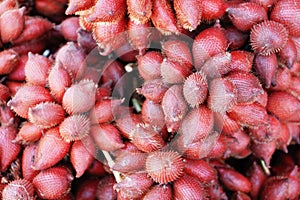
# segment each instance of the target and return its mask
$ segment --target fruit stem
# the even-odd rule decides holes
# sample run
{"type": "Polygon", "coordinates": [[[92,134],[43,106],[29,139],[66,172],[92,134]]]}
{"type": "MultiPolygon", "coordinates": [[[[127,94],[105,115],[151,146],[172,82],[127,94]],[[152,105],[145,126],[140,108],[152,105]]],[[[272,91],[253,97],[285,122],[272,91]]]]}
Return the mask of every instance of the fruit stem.
{"type": "Polygon", "coordinates": [[[139,103],[137,99],[133,98],[132,101],[133,105],[135,109],[138,113],[141,112],[142,108],[141,110],[141,105],[139,103]]]}
{"type": "MultiPolygon", "coordinates": [[[[104,155],[104,156],[106,159],[110,168],[112,168],[113,164],[114,166],[114,161],[112,159],[111,155],[106,151],[102,150],[102,152],[104,155]]],[[[119,172],[114,170],[112,170],[112,172],[114,176],[117,183],[121,182],[122,180],[119,172]]]]}
{"type": "Polygon", "coordinates": [[[263,168],[263,170],[268,177],[270,174],[271,174],[269,169],[266,165],[266,164],[264,160],[260,160],[262,168],[263,168]]]}

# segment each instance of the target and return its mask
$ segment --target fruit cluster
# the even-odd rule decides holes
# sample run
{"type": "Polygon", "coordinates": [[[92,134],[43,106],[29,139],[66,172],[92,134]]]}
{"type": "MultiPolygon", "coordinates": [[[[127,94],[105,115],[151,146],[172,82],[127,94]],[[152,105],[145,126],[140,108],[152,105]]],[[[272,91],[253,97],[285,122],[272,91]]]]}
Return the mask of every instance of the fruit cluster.
{"type": "Polygon", "coordinates": [[[2,199],[146,199],[298,199],[300,194],[300,172],[298,168],[300,161],[300,28],[300,1],[296,0],[172,0],[68,0],[40,0],[30,1],[2,0],[0,4],[0,36],[1,40],[0,67],[1,82],[0,87],[0,162],[2,199]]]}

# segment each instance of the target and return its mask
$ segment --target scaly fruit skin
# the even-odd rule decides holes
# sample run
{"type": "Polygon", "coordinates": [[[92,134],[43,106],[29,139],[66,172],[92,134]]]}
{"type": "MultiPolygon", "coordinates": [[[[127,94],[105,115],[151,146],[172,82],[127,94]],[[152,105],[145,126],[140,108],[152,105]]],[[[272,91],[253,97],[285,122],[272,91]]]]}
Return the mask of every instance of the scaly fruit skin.
{"type": "Polygon", "coordinates": [[[69,170],[65,167],[51,167],[53,168],[49,168],[42,171],[34,178],[32,182],[35,188],[37,193],[40,198],[55,199],[62,197],[69,192],[71,184],[73,177],[69,170]]]}
{"type": "Polygon", "coordinates": [[[127,9],[129,16],[129,18],[137,24],[144,24],[148,22],[149,21],[152,14],[152,11],[153,1],[143,0],[126,0],[127,5],[127,9]]]}
{"type": "Polygon", "coordinates": [[[55,128],[48,129],[44,136],[39,140],[37,150],[35,157],[35,161],[33,166],[31,167],[37,170],[41,170],[46,169],[53,166],[59,162],[62,158],[66,156],[69,151],[70,147],[70,143],[65,142],[61,136],[60,137],[59,128],[57,127],[53,127],[55,128]]]}
{"type": "Polygon", "coordinates": [[[234,6],[227,8],[227,10],[229,17],[236,28],[240,30],[245,32],[250,30],[253,26],[254,25],[258,23],[268,19],[267,11],[261,6],[255,3],[249,2],[244,2],[246,3],[241,3],[235,6],[234,6]]]}
{"type": "Polygon", "coordinates": [[[2,143],[1,141],[0,150],[0,157],[1,169],[0,167],[1,172],[4,172],[16,158],[21,149],[21,146],[18,144],[12,143],[13,140],[16,136],[17,132],[16,128],[9,126],[11,127],[0,127],[0,136],[2,143]]]}
{"type": "Polygon", "coordinates": [[[202,12],[201,1],[199,0],[188,1],[184,0],[176,0],[172,3],[174,3],[174,9],[176,12],[177,19],[183,27],[184,28],[190,30],[188,31],[192,31],[195,30],[200,23],[201,22],[202,12]]]}
{"type": "Polygon", "coordinates": [[[33,184],[29,181],[25,179],[19,179],[21,180],[16,180],[11,182],[6,186],[2,192],[2,197],[4,200],[15,199],[21,199],[30,200],[34,198],[34,189],[33,184]]]}
{"type": "Polygon", "coordinates": [[[251,45],[255,52],[262,55],[268,55],[273,54],[278,52],[285,47],[286,44],[288,39],[288,32],[284,26],[280,23],[273,21],[265,21],[260,23],[253,26],[251,30],[250,37],[251,45]],[[273,39],[276,38],[275,40],[273,39]]]}
{"type": "Polygon", "coordinates": [[[172,182],[176,180],[182,175],[184,166],[184,162],[179,153],[174,151],[162,152],[157,151],[148,155],[146,159],[146,170],[148,174],[155,182],[157,182],[161,184],[165,184],[169,182],[172,182]],[[167,165],[164,163],[168,163],[167,165]]]}
{"type": "Polygon", "coordinates": [[[27,8],[23,7],[22,8],[16,9],[12,9],[5,12],[0,16],[0,23],[1,33],[0,31],[1,41],[4,43],[10,42],[18,38],[22,32],[23,31],[25,18],[24,16],[25,10],[27,8]],[[12,26],[7,26],[7,21],[11,21],[15,22],[10,25],[12,26]]]}
{"type": "MultiPolygon", "coordinates": [[[[300,160],[298,113],[299,93],[300,42],[296,27],[299,21],[292,22],[290,17],[299,15],[299,7],[296,0],[250,0],[246,2],[242,0],[229,1],[193,0],[105,0],[43,0],[27,1],[3,0],[0,4],[0,70],[0,114],[2,145],[0,149],[1,178],[0,191],[7,200],[16,197],[6,196],[8,189],[21,178],[27,179],[34,186],[29,198],[58,199],[157,199],[242,199],[270,197],[288,199],[296,199],[300,192],[298,167],[300,160]],[[19,14],[12,24],[11,14],[19,14]],[[255,166],[251,172],[247,170],[250,165],[255,166]],[[73,16],[64,16],[64,12],[73,16]]],[[[8,195],[21,195],[15,192],[8,195]]]]}

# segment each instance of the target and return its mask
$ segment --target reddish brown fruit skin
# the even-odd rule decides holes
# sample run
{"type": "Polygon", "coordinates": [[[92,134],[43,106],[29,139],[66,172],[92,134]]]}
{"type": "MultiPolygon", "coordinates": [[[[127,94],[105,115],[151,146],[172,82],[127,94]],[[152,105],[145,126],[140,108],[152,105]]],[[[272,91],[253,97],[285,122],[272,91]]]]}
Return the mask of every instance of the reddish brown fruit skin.
{"type": "Polygon", "coordinates": [[[94,159],[92,163],[86,171],[87,174],[89,175],[100,176],[100,177],[105,175],[108,172],[104,171],[107,170],[103,167],[105,167],[103,164],[103,163],[96,159],[94,159]]]}
{"type": "Polygon", "coordinates": [[[32,181],[35,176],[39,173],[39,170],[35,170],[31,167],[34,165],[35,157],[35,156],[37,152],[37,145],[36,143],[31,145],[26,146],[23,152],[22,159],[22,174],[23,178],[28,180],[31,181],[32,181]]]}
{"type": "Polygon", "coordinates": [[[251,191],[251,184],[247,178],[238,172],[232,169],[224,167],[217,167],[217,168],[221,182],[223,182],[224,186],[228,188],[229,190],[238,191],[244,192],[247,193],[251,191]]]}
{"type": "Polygon", "coordinates": [[[49,20],[39,17],[34,17],[26,16],[24,24],[24,29],[23,31],[17,39],[13,40],[13,43],[16,44],[21,44],[25,42],[29,42],[30,41],[41,37],[44,35],[54,27],[54,24],[49,21],[49,20]]]}
{"type": "Polygon", "coordinates": [[[251,183],[252,187],[250,193],[251,197],[253,198],[257,198],[264,182],[266,180],[267,176],[262,169],[257,163],[258,162],[254,162],[250,169],[247,172],[247,176],[249,180],[251,183]]]}
{"type": "Polygon", "coordinates": [[[210,84],[209,92],[209,96],[207,100],[208,106],[212,111],[216,112],[225,113],[225,112],[230,110],[233,106],[237,104],[238,98],[238,89],[230,80],[221,78],[216,78],[211,81],[210,84]]]}
{"type": "Polygon", "coordinates": [[[231,60],[230,67],[232,71],[236,71],[238,70],[248,72],[251,70],[254,57],[254,54],[249,52],[238,50],[236,51],[232,51],[231,54],[231,60]]]}
{"type": "Polygon", "coordinates": [[[160,78],[160,64],[162,63],[163,59],[163,57],[161,53],[156,51],[150,51],[148,52],[142,56],[138,56],[137,58],[138,66],[138,70],[141,77],[145,79],[143,80],[151,80],[155,79],[160,78]]]}
{"type": "Polygon", "coordinates": [[[283,24],[288,28],[290,35],[297,36],[297,37],[300,36],[300,31],[299,27],[300,25],[298,20],[294,20],[296,16],[297,19],[300,15],[300,11],[299,2],[291,0],[281,0],[283,1],[279,1],[274,7],[271,13],[270,18],[270,19],[278,22],[283,24]]]}
{"type": "Polygon", "coordinates": [[[15,67],[16,67],[18,63],[18,59],[19,57],[17,52],[11,49],[7,50],[5,50],[0,52],[0,73],[1,75],[8,74],[13,71],[15,67]]]}
{"type": "Polygon", "coordinates": [[[81,80],[80,82],[72,84],[69,88],[67,88],[64,94],[62,101],[62,106],[66,111],[69,114],[78,114],[82,113],[87,112],[94,106],[96,99],[96,90],[97,86],[93,81],[89,80],[81,80]]]}
{"type": "Polygon", "coordinates": [[[97,198],[96,197],[97,187],[100,180],[97,178],[85,178],[87,179],[82,179],[82,182],[81,180],[79,184],[78,182],[78,188],[75,193],[75,199],[88,200],[97,198]]]}
{"type": "Polygon", "coordinates": [[[8,79],[14,81],[23,81],[21,82],[25,81],[25,65],[28,59],[28,55],[27,54],[23,54],[22,56],[21,54],[18,60],[18,63],[14,69],[8,74],[8,79]]]}
{"type": "Polygon", "coordinates": [[[138,124],[142,122],[142,120],[141,115],[135,114],[130,114],[121,117],[117,119],[116,120],[116,126],[120,131],[121,135],[128,139],[131,138],[132,135],[134,130],[138,124]]]}
{"type": "Polygon", "coordinates": [[[19,120],[12,110],[6,105],[1,105],[0,108],[0,119],[1,125],[3,128],[12,126],[13,127],[17,127],[20,121],[19,120]]]}
{"type": "Polygon", "coordinates": [[[170,185],[155,185],[150,188],[150,189],[145,195],[143,198],[143,200],[171,200],[172,198],[172,189],[170,185]]]}
{"type": "Polygon", "coordinates": [[[229,46],[227,47],[231,50],[234,50],[239,49],[245,45],[247,41],[248,37],[248,35],[240,31],[234,27],[228,27],[230,28],[226,28],[224,32],[226,38],[227,38],[229,46]]]}
{"type": "Polygon", "coordinates": [[[287,92],[291,94],[297,98],[300,99],[300,87],[299,89],[300,78],[298,76],[295,76],[291,77],[291,83],[289,85],[289,89],[288,87],[287,92]]]}
{"type": "Polygon", "coordinates": [[[128,173],[139,172],[145,169],[144,168],[144,167],[147,154],[146,156],[146,154],[139,151],[137,152],[132,152],[128,150],[126,150],[120,149],[121,153],[116,156],[115,163],[112,167],[113,170],[118,171],[124,173],[128,173]]]}
{"type": "Polygon", "coordinates": [[[117,198],[117,193],[113,188],[113,187],[116,182],[113,176],[109,175],[104,177],[99,181],[97,188],[96,195],[96,196],[98,200],[112,200],[117,198]]]}
{"type": "Polygon", "coordinates": [[[39,53],[41,54],[46,48],[46,39],[42,37],[35,40],[30,41],[16,45],[10,48],[19,54],[26,54],[30,52],[35,53],[39,53]]]}
{"type": "Polygon", "coordinates": [[[290,144],[292,137],[286,124],[281,122],[280,125],[280,131],[276,140],[277,148],[277,149],[281,149],[283,151],[287,153],[288,151],[287,146],[290,144]]]}
{"type": "Polygon", "coordinates": [[[69,192],[71,184],[73,177],[69,171],[69,170],[64,167],[53,167],[42,171],[34,178],[32,182],[35,188],[37,193],[40,198],[52,199],[56,199],[61,197],[69,192]]]}
{"type": "Polygon", "coordinates": [[[164,118],[164,114],[161,105],[150,100],[146,99],[143,103],[142,108],[142,118],[145,123],[150,124],[160,129],[162,129],[165,125],[164,118]]]}
{"type": "Polygon", "coordinates": [[[31,143],[39,140],[42,135],[42,129],[33,124],[29,122],[24,122],[21,126],[17,135],[15,139],[14,138],[14,142],[16,142],[24,144],[31,143]]]}
{"type": "Polygon", "coordinates": [[[196,69],[200,69],[203,64],[204,64],[206,60],[215,55],[219,53],[225,52],[225,51],[227,47],[227,40],[222,31],[220,28],[213,27],[211,28],[206,29],[198,34],[195,38],[192,48],[192,52],[194,59],[194,65],[196,69]]]}
{"type": "Polygon", "coordinates": [[[172,182],[176,180],[181,176],[183,172],[184,164],[183,160],[178,152],[172,151],[161,152],[157,151],[152,153],[147,156],[145,164],[145,169],[148,174],[154,181],[159,183],[162,184],[166,184],[170,182],[172,182]]]}
{"type": "MultiPolygon", "coordinates": [[[[247,133],[241,130],[240,130],[233,133],[229,136],[224,137],[226,138],[227,148],[227,149],[224,156],[225,158],[227,157],[231,157],[241,158],[245,155],[242,154],[249,150],[248,146],[249,146],[251,138],[249,136],[247,133]]],[[[248,155],[247,152],[246,155],[248,155]]]]}
{"type": "Polygon", "coordinates": [[[103,0],[98,0],[92,8],[91,6],[91,13],[90,13],[86,15],[86,19],[89,23],[94,22],[106,22],[110,23],[118,21],[125,15],[126,11],[126,1],[124,0],[111,0],[107,1],[103,0]]]}
{"type": "Polygon", "coordinates": [[[16,1],[12,0],[3,0],[0,4],[0,16],[5,12],[8,10],[10,10],[16,8],[18,6],[16,1]]]}
{"type": "Polygon", "coordinates": [[[99,46],[102,50],[99,55],[105,56],[109,55],[111,52],[118,48],[127,43],[127,37],[125,33],[126,33],[127,29],[127,22],[126,18],[122,18],[116,23],[110,24],[112,23],[98,22],[97,22],[93,28],[93,37],[98,44],[99,46]]]}
{"type": "Polygon", "coordinates": [[[15,96],[17,92],[24,84],[25,83],[14,81],[8,81],[7,80],[6,85],[9,89],[11,96],[15,96]]]}
{"type": "Polygon", "coordinates": [[[111,82],[111,87],[115,86],[115,85],[121,78],[125,73],[124,67],[122,63],[116,60],[115,60],[110,59],[106,61],[103,67],[101,75],[101,80],[103,84],[111,82]]]}
{"type": "Polygon", "coordinates": [[[29,108],[28,113],[28,120],[35,125],[41,128],[50,128],[57,125],[63,121],[65,117],[65,112],[61,106],[61,105],[55,103],[49,102],[46,102],[35,105],[34,107],[29,108]]]}
{"type": "Polygon", "coordinates": [[[75,141],[72,145],[71,149],[70,150],[70,160],[76,172],[76,178],[81,177],[84,173],[86,169],[90,166],[94,159],[95,151],[96,151],[95,148],[92,138],[89,136],[88,136],[83,139],[78,141],[75,141]]]}
{"type": "Polygon", "coordinates": [[[216,181],[215,181],[210,185],[212,186],[209,186],[207,190],[208,190],[208,194],[211,199],[228,199],[228,198],[225,192],[224,191],[223,187],[216,181]]]}
{"type": "Polygon", "coordinates": [[[148,48],[150,44],[150,40],[149,35],[150,37],[151,24],[150,22],[143,24],[138,24],[131,20],[129,20],[128,25],[128,34],[129,40],[132,46],[139,51],[139,55],[142,55],[144,51],[148,48]]]}
{"type": "Polygon", "coordinates": [[[184,172],[192,176],[197,178],[201,183],[209,183],[209,182],[217,180],[217,173],[215,169],[205,161],[203,160],[194,160],[186,159],[185,161],[185,165],[184,172]]]}
{"type": "Polygon", "coordinates": [[[111,124],[104,124],[100,125],[95,125],[91,126],[91,128],[90,133],[94,140],[96,144],[101,150],[108,151],[114,151],[122,148],[124,145],[121,138],[119,131],[116,127],[111,124]]]}
{"type": "Polygon", "coordinates": [[[2,84],[0,84],[0,104],[6,104],[6,103],[10,97],[10,93],[9,89],[6,85],[2,84]]]}
{"type": "Polygon", "coordinates": [[[65,89],[69,87],[72,83],[71,78],[69,74],[66,69],[64,69],[61,63],[55,63],[51,69],[48,76],[48,83],[51,93],[59,103],[61,103],[63,98],[64,92],[65,94],[65,89]]]}
{"type": "Polygon", "coordinates": [[[300,106],[300,101],[293,96],[285,92],[275,92],[270,94],[268,99],[267,110],[271,113],[278,117],[280,120],[290,122],[299,122],[300,120],[300,116],[299,112],[300,106]]]}
{"type": "Polygon", "coordinates": [[[170,60],[178,62],[187,67],[190,69],[194,68],[193,67],[193,61],[191,52],[189,47],[187,43],[184,41],[176,39],[171,39],[162,43],[162,49],[163,55],[164,53],[168,60],[170,60]]]}
{"type": "Polygon", "coordinates": [[[89,115],[92,123],[105,123],[113,121],[114,117],[115,118],[114,114],[114,110],[122,103],[122,100],[117,100],[119,99],[113,100],[108,99],[104,99],[97,102],[96,103],[94,107],[95,108],[92,108],[89,115]]]}
{"type": "Polygon", "coordinates": [[[265,84],[265,88],[269,88],[274,77],[277,69],[278,64],[276,54],[272,54],[268,56],[256,55],[254,62],[255,62],[254,69],[255,67],[256,71],[264,84],[265,84]]]}
{"type": "Polygon", "coordinates": [[[168,131],[169,132],[173,132],[177,131],[180,125],[180,123],[187,111],[188,107],[188,106],[184,98],[182,93],[182,89],[183,89],[181,85],[172,85],[166,92],[163,97],[162,102],[162,106],[165,116],[165,120],[168,131]]]}
{"type": "Polygon", "coordinates": [[[291,38],[289,38],[286,45],[285,46],[279,53],[280,59],[285,63],[288,68],[292,68],[292,67],[295,62],[297,58],[297,50],[296,46],[294,42],[291,38]]]}
{"type": "Polygon", "coordinates": [[[34,198],[34,188],[31,182],[25,179],[18,179],[20,180],[15,180],[11,182],[6,186],[2,192],[2,197],[4,200],[15,199],[19,199],[30,200],[34,198]]]}
{"type": "Polygon", "coordinates": [[[79,18],[77,17],[70,17],[62,21],[62,23],[57,26],[56,29],[59,30],[59,31],[67,41],[77,41],[77,38],[78,36],[77,32],[80,28],[79,22],[79,18]]]}
{"type": "Polygon", "coordinates": [[[191,107],[196,107],[204,102],[206,99],[208,91],[208,86],[206,78],[204,74],[199,72],[200,73],[194,73],[187,77],[188,78],[184,81],[183,88],[183,94],[185,99],[191,107]]]}
{"type": "Polygon", "coordinates": [[[60,18],[64,15],[65,9],[65,4],[57,1],[47,0],[37,0],[35,3],[35,8],[37,11],[37,12],[42,14],[43,15],[48,17],[49,18],[53,18],[54,21],[59,19],[60,18]],[[58,19],[54,19],[57,18],[59,18],[58,19]]]}
{"type": "Polygon", "coordinates": [[[242,31],[249,31],[252,27],[254,25],[260,22],[268,19],[267,11],[261,6],[255,3],[249,2],[244,2],[246,3],[241,3],[235,6],[234,6],[227,8],[227,10],[229,17],[236,28],[242,31]]]}
{"type": "Polygon", "coordinates": [[[70,0],[67,8],[65,12],[66,15],[70,15],[74,14],[79,11],[85,10],[93,6],[94,2],[94,0],[87,0],[83,1],[77,0],[70,0]]]}
{"type": "Polygon", "coordinates": [[[66,156],[69,151],[70,147],[70,143],[65,142],[61,137],[59,133],[58,127],[54,127],[54,128],[49,129],[39,141],[35,158],[35,162],[33,166],[32,167],[36,170],[40,170],[48,168],[53,166],[57,163],[64,157],[66,156]]]}
{"type": "Polygon", "coordinates": [[[185,79],[185,78],[191,74],[191,73],[190,69],[178,62],[169,60],[170,59],[164,59],[162,63],[161,64],[161,75],[164,82],[170,84],[175,84],[182,83],[185,79]]]}
{"type": "Polygon", "coordinates": [[[295,45],[297,54],[296,58],[296,62],[299,62],[300,58],[299,51],[300,53],[300,37],[290,37],[294,43],[295,45]]]}
{"type": "Polygon", "coordinates": [[[13,139],[16,137],[17,131],[14,127],[1,127],[0,130],[0,140],[2,141],[0,145],[0,161],[1,165],[0,169],[3,173],[16,158],[21,149],[21,146],[18,144],[12,143],[13,139]]]}
{"type": "Polygon", "coordinates": [[[215,131],[212,131],[207,137],[197,141],[193,143],[188,144],[184,146],[181,144],[183,139],[180,138],[183,136],[179,136],[177,144],[177,150],[184,154],[186,158],[191,159],[213,158],[221,158],[225,152],[226,148],[224,141],[219,137],[219,133],[215,131]]]}
{"type": "Polygon", "coordinates": [[[132,141],[131,142],[140,150],[149,153],[149,152],[153,152],[165,146],[165,142],[163,139],[161,134],[156,130],[152,127],[148,125],[142,124],[138,124],[134,129],[131,136],[132,141]]]}
{"type": "Polygon", "coordinates": [[[97,45],[95,41],[92,36],[92,33],[90,31],[86,31],[81,28],[80,28],[76,31],[77,33],[77,42],[79,45],[80,46],[84,49],[85,49],[86,52],[90,52],[95,49],[96,46],[97,48],[97,45]]]}
{"type": "Polygon", "coordinates": [[[81,114],[77,115],[71,115],[65,118],[64,119],[60,124],[59,127],[60,136],[64,139],[64,141],[68,142],[68,143],[76,140],[80,140],[87,136],[89,134],[90,128],[91,123],[89,118],[85,115],[84,114],[81,114]]]}
{"type": "Polygon", "coordinates": [[[289,182],[287,177],[278,177],[274,176],[267,179],[261,192],[261,199],[265,200],[271,198],[281,199],[285,199],[288,198],[287,194],[288,192],[289,182]]]}
{"type": "Polygon", "coordinates": [[[250,195],[249,197],[246,193],[240,192],[235,192],[232,196],[232,200],[251,200],[250,195]]]}
{"type": "Polygon", "coordinates": [[[197,180],[193,177],[186,174],[184,176],[174,182],[173,185],[174,198],[177,199],[185,199],[183,198],[191,199],[195,198],[196,199],[206,199],[207,197],[207,192],[202,186],[198,180],[197,180]]]}
{"type": "Polygon", "coordinates": [[[181,135],[180,139],[178,139],[179,144],[184,146],[182,147],[186,147],[191,144],[207,137],[210,132],[212,131],[214,122],[213,115],[212,111],[205,106],[206,105],[202,105],[197,108],[192,109],[183,119],[181,125],[180,129],[179,131],[181,135]]]}
{"type": "MultiPolygon", "coordinates": [[[[95,23],[91,23],[87,22],[86,17],[85,15],[80,15],[79,18],[79,23],[81,28],[86,31],[91,32],[92,32],[95,26],[95,23]]],[[[85,12],[90,13],[91,11],[91,9],[84,11],[85,12]]]]}
{"type": "Polygon", "coordinates": [[[26,80],[26,82],[31,84],[36,85],[46,86],[48,74],[50,69],[52,65],[52,61],[49,59],[45,57],[38,54],[36,54],[28,53],[28,59],[26,63],[24,68],[26,80]]]}
{"type": "Polygon", "coordinates": [[[260,125],[264,125],[268,123],[266,121],[267,117],[267,113],[265,108],[260,105],[256,103],[252,103],[254,104],[244,105],[242,105],[238,104],[232,108],[232,109],[229,113],[228,111],[228,116],[232,119],[236,121],[240,124],[244,126],[252,127],[256,127],[260,125]]]}
{"type": "Polygon", "coordinates": [[[53,100],[48,90],[41,86],[37,86],[25,84],[25,85],[20,88],[12,99],[8,102],[8,106],[9,106],[19,115],[24,118],[28,118],[28,112],[29,108],[39,103],[53,100]]]}
{"type": "Polygon", "coordinates": [[[214,113],[214,120],[216,128],[217,128],[221,130],[223,134],[229,135],[237,131],[241,128],[239,124],[234,120],[230,119],[226,113],[225,114],[221,113],[214,113]]]}
{"type": "Polygon", "coordinates": [[[127,5],[127,11],[131,20],[138,24],[144,24],[149,21],[152,14],[152,9],[153,3],[152,1],[142,0],[128,0],[126,1],[127,5]]]}
{"type": "Polygon", "coordinates": [[[264,91],[257,77],[250,73],[248,73],[236,71],[237,72],[231,72],[226,78],[230,81],[236,86],[237,90],[237,102],[239,103],[243,103],[248,104],[252,103],[256,100],[257,96],[263,93],[264,91]]]}
{"type": "Polygon", "coordinates": [[[209,1],[211,0],[203,0],[201,1],[202,13],[202,19],[207,20],[205,21],[215,20],[222,17],[225,12],[226,8],[225,1],[223,0],[209,1]]]}
{"type": "Polygon", "coordinates": [[[207,79],[211,79],[220,77],[223,75],[228,73],[231,69],[230,70],[231,54],[227,52],[225,53],[220,53],[213,56],[207,60],[201,68],[201,70],[207,77],[207,79]]]}
{"type": "Polygon", "coordinates": [[[0,30],[1,30],[0,34],[2,42],[5,43],[10,42],[17,38],[22,33],[24,26],[24,17],[25,13],[24,13],[26,8],[24,7],[17,9],[12,9],[5,12],[1,15],[0,20],[0,30]],[[7,21],[12,22],[10,26],[7,26],[7,21]]]}
{"type": "Polygon", "coordinates": [[[292,75],[289,69],[285,68],[278,68],[276,74],[275,79],[276,80],[272,81],[272,86],[274,87],[270,87],[270,90],[273,91],[283,91],[287,90],[289,86],[291,83],[291,77],[292,75]]]}
{"type": "Polygon", "coordinates": [[[273,21],[265,21],[260,23],[253,26],[250,33],[250,42],[253,49],[256,53],[263,55],[268,55],[273,54],[278,52],[285,47],[286,44],[288,40],[288,32],[286,28],[281,24],[277,22],[273,21]]]}
{"type": "Polygon", "coordinates": [[[274,140],[266,142],[264,142],[252,141],[251,148],[252,151],[254,155],[258,158],[263,159],[267,166],[269,167],[270,165],[270,161],[276,149],[276,141],[274,140]]]}
{"type": "Polygon", "coordinates": [[[153,183],[153,181],[149,178],[148,178],[146,173],[139,173],[137,174],[132,174],[124,178],[121,182],[114,185],[114,189],[117,190],[119,190],[119,192],[118,192],[121,198],[128,199],[136,199],[140,198],[146,193],[148,189],[153,183]]]}
{"type": "Polygon", "coordinates": [[[199,0],[188,1],[184,0],[176,0],[172,3],[174,3],[174,9],[176,13],[177,19],[184,29],[189,29],[187,30],[191,31],[195,30],[200,23],[202,14],[201,1],[199,0]]]}
{"type": "Polygon", "coordinates": [[[153,23],[156,28],[163,34],[165,35],[169,35],[173,33],[178,34],[179,34],[179,31],[177,27],[176,22],[175,16],[171,8],[171,7],[170,3],[166,0],[153,0],[153,12],[151,16],[152,23],[153,23]]]}
{"type": "Polygon", "coordinates": [[[80,80],[84,75],[87,66],[86,65],[85,60],[86,56],[84,50],[77,44],[73,42],[68,42],[57,51],[56,58],[56,62],[60,63],[68,72],[73,80],[80,80]]]}
{"type": "Polygon", "coordinates": [[[141,94],[147,98],[147,99],[151,100],[156,103],[160,103],[162,101],[165,94],[168,89],[168,86],[160,79],[155,79],[153,80],[147,81],[143,84],[142,88],[137,88],[137,92],[140,94],[141,94]]]}

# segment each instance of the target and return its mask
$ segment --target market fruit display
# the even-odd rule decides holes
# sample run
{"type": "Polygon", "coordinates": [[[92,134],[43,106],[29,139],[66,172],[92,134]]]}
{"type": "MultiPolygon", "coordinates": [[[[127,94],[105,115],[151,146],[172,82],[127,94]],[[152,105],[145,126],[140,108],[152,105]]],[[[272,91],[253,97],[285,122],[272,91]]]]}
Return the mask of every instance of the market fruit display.
{"type": "Polygon", "coordinates": [[[300,193],[300,58],[300,1],[296,0],[134,0],[29,0],[2,0],[0,4],[0,109],[0,193],[3,200],[24,199],[140,200],[231,199],[298,199],[300,193]]]}

